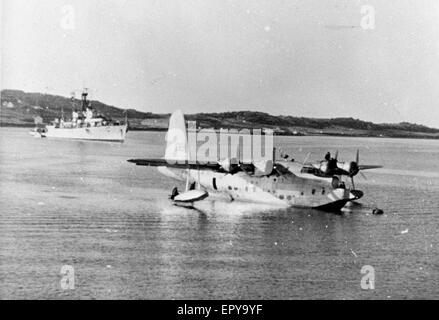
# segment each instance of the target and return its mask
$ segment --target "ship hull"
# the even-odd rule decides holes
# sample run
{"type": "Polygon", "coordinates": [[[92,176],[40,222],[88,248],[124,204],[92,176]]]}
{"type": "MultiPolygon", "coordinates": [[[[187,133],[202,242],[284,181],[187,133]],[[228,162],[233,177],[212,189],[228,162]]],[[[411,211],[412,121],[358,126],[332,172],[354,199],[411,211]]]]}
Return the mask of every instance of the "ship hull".
{"type": "Polygon", "coordinates": [[[46,126],[46,132],[41,134],[42,137],[53,138],[69,139],[84,140],[103,141],[114,142],[124,142],[127,130],[127,125],[121,125],[119,126],[106,126],[92,127],[70,128],[56,128],[53,126],[46,126]]]}

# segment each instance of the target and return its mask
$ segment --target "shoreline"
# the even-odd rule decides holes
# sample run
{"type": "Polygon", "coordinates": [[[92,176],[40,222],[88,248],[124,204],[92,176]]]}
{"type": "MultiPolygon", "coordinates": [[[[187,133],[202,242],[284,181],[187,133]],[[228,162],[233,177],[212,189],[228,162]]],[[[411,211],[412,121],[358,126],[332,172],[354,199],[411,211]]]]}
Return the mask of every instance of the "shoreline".
{"type": "MultiPolygon", "coordinates": [[[[389,134],[385,135],[384,133],[374,134],[354,134],[332,133],[306,133],[294,134],[284,133],[275,133],[274,136],[291,137],[311,136],[318,137],[335,137],[358,138],[380,138],[405,139],[428,140],[439,140],[439,135],[435,136],[431,136],[421,133],[417,135],[408,133],[406,134],[395,135],[389,134]]],[[[140,131],[151,132],[166,132],[168,128],[157,128],[151,127],[145,128],[133,127],[129,127],[127,131],[135,131],[142,132],[140,131]]],[[[32,124],[20,124],[0,123],[0,128],[16,128],[31,129],[36,127],[32,124]]],[[[219,133],[219,130],[215,130],[215,132],[219,133]]],[[[235,129],[234,127],[229,129],[235,129]]]]}

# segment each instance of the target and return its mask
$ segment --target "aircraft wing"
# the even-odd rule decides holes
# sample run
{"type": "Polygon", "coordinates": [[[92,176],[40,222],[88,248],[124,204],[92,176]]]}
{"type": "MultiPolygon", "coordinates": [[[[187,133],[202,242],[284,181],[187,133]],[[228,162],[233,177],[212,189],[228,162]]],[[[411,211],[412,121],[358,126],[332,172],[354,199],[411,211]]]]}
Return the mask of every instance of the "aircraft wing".
{"type": "Polygon", "coordinates": [[[359,165],[359,170],[363,170],[374,169],[381,168],[384,166],[378,165],[359,165]]]}
{"type": "Polygon", "coordinates": [[[303,168],[304,167],[312,167],[317,169],[320,168],[320,163],[314,162],[304,162],[296,161],[296,160],[293,162],[301,164],[303,168]]]}
{"type": "Polygon", "coordinates": [[[217,171],[221,171],[221,166],[217,163],[208,163],[204,164],[194,163],[189,163],[185,161],[171,161],[163,159],[131,159],[127,162],[133,163],[139,166],[165,167],[175,168],[182,169],[205,170],[217,171]]]}
{"type": "Polygon", "coordinates": [[[139,166],[165,167],[181,169],[202,170],[207,170],[217,172],[234,174],[241,171],[251,176],[256,175],[267,175],[267,173],[262,171],[253,164],[251,163],[240,163],[228,169],[224,169],[220,163],[189,163],[186,161],[170,161],[163,159],[131,159],[127,162],[133,163],[139,166]]]}

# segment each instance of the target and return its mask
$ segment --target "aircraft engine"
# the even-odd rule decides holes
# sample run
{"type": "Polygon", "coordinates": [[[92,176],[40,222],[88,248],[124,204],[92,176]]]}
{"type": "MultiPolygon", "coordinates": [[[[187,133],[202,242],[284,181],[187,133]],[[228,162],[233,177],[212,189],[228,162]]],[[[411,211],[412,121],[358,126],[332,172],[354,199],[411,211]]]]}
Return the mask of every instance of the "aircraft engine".
{"type": "Polygon", "coordinates": [[[238,160],[235,158],[227,158],[219,162],[220,165],[223,170],[230,173],[235,171],[238,166],[238,160]]]}
{"type": "Polygon", "coordinates": [[[353,177],[354,176],[359,173],[359,167],[357,163],[353,161],[349,163],[349,168],[348,173],[349,171],[349,176],[353,177]]]}
{"type": "Polygon", "coordinates": [[[265,176],[271,174],[273,170],[273,161],[271,160],[267,160],[269,161],[254,161],[255,170],[254,175],[257,176],[265,176]]]}
{"type": "Polygon", "coordinates": [[[351,177],[355,176],[359,172],[359,168],[358,164],[354,161],[351,162],[339,163],[338,167],[347,173],[351,177]]]}
{"type": "Polygon", "coordinates": [[[320,166],[320,171],[328,175],[332,175],[332,172],[337,169],[337,161],[334,159],[330,159],[330,160],[326,162],[322,162],[320,166]]]}

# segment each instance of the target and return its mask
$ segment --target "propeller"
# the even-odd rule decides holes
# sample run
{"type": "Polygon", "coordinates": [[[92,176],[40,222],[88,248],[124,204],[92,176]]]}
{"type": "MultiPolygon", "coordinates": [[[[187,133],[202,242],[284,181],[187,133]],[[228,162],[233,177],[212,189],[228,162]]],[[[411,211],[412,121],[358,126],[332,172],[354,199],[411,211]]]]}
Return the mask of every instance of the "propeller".
{"type": "Polygon", "coordinates": [[[356,175],[360,172],[359,159],[359,149],[357,149],[356,158],[356,160],[349,163],[349,167],[348,172],[349,177],[352,177],[356,175]]]}
{"type": "Polygon", "coordinates": [[[366,176],[364,174],[361,170],[360,164],[359,163],[360,159],[359,154],[359,149],[357,149],[355,162],[351,162],[350,165],[350,171],[349,176],[350,176],[353,189],[355,190],[354,177],[356,175],[359,173],[365,180],[367,180],[366,176]]]}
{"type": "Polygon", "coordinates": [[[349,175],[351,179],[351,182],[353,190],[355,190],[354,176],[360,172],[359,167],[359,149],[357,149],[356,157],[356,161],[355,162],[351,162],[350,165],[349,175]]]}

